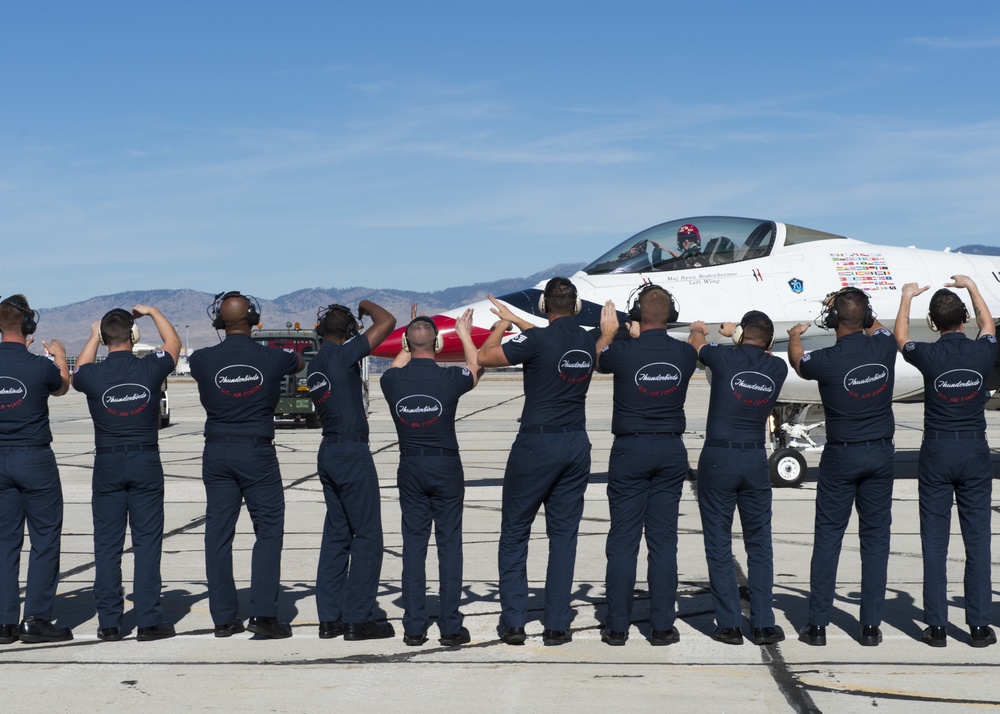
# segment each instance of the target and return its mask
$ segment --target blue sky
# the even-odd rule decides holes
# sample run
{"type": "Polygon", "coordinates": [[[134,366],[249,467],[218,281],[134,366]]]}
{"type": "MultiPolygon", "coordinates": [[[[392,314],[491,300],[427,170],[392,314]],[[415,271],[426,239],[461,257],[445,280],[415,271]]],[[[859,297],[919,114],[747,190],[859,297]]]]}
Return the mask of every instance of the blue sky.
{"type": "Polygon", "coordinates": [[[631,234],[662,221],[707,213],[772,218],[875,242],[936,248],[974,243],[1000,244],[1000,4],[908,2],[413,2],[38,2],[3,3],[0,21],[0,295],[24,291],[37,307],[57,306],[102,294],[145,288],[240,289],[268,299],[302,288],[363,286],[429,290],[532,273],[562,261],[590,261],[631,234]]]}

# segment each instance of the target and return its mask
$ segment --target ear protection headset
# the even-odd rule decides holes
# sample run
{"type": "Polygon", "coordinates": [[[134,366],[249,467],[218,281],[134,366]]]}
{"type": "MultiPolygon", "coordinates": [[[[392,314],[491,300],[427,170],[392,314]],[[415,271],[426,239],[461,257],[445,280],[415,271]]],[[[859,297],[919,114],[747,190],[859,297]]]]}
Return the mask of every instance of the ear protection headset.
{"type": "Polygon", "coordinates": [[[25,336],[33,334],[36,330],[39,317],[37,312],[29,308],[28,303],[22,298],[15,295],[4,299],[1,303],[10,305],[22,313],[21,333],[25,336]]]}
{"type": "Polygon", "coordinates": [[[352,339],[360,334],[357,320],[350,308],[339,304],[331,304],[324,308],[320,308],[317,312],[317,321],[316,332],[319,337],[325,337],[326,330],[324,324],[325,320],[330,313],[334,311],[339,311],[345,313],[350,319],[347,324],[347,340],[352,339]]]}
{"type": "MultiPolygon", "coordinates": [[[[928,326],[932,331],[937,332],[939,331],[939,329],[932,319],[929,311],[927,312],[926,319],[928,326]]],[[[964,301],[962,304],[964,312],[963,324],[969,322],[971,318],[966,305],[965,306],[964,301]]]]}
{"type": "Polygon", "coordinates": [[[676,301],[673,295],[660,286],[650,282],[646,282],[633,290],[629,297],[627,302],[628,306],[627,316],[629,321],[642,323],[640,299],[648,291],[652,289],[657,289],[662,290],[667,294],[670,299],[670,308],[668,312],[667,319],[667,323],[676,323],[679,318],[679,312],[676,301]]]}
{"type": "MultiPolygon", "coordinates": [[[[140,340],[140,331],[131,312],[120,308],[116,308],[111,310],[102,318],[101,323],[103,325],[104,320],[111,315],[116,314],[120,314],[127,318],[128,323],[130,327],[130,341],[133,346],[140,340]]],[[[102,327],[99,333],[99,342],[103,345],[108,344],[102,327]]]]}
{"type": "Polygon", "coordinates": [[[834,294],[833,299],[823,315],[823,326],[828,328],[835,329],[839,326],[840,317],[837,305],[838,300],[844,295],[852,293],[858,293],[864,296],[867,301],[866,311],[863,321],[864,330],[872,327],[876,319],[876,315],[873,310],[870,303],[869,296],[861,289],[854,287],[846,287],[834,294]]]}
{"type": "MultiPolygon", "coordinates": [[[[738,346],[742,346],[744,339],[744,329],[750,320],[758,316],[766,316],[762,312],[753,310],[746,313],[741,320],[735,329],[732,338],[733,342],[738,346]]],[[[765,349],[769,350],[773,347],[774,339],[773,324],[772,326],[772,334],[770,342],[765,349]]]]}
{"type": "Polygon", "coordinates": [[[401,344],[404,351],[409,353],[411,350],[408,338],[408,330],[415,322],[428,322],[434,329],[435,337],[433,347],[435,353],[441,352],[443,348],[443,338],[437,326],[431,318],[426,316],[418,316],[411,321],[404,332],[401,338],[401,344]]]}
{"type": "Polygon", "coordinates": [[[219,313],[222,303],[229,298],[238,297],[243,298],[248,302],[247,322],[252,327],[260,322],[261,314],[259,301],[255,297],[248,295],[244,295],[238,291],[231,291],[217,294],[207,311],[212,323],[213,328],[220,330],[225,328],[225,324],[219,313]]]}
{"type": "Polygon", "coordinates": [[[539,298],[538,303],[538,309],[543,314],[547,314],[545,297],[545,293],[551,288],[561,285],[567,286],[572,289],[572,293],[575,300],[575,304],[573,314],[574,316],[579,314],[582,308],[582,303],[579,297],[577,289],[569,279],[562,277],[557,277],[550,280],[546,286],[546,289],[539,298]]]}

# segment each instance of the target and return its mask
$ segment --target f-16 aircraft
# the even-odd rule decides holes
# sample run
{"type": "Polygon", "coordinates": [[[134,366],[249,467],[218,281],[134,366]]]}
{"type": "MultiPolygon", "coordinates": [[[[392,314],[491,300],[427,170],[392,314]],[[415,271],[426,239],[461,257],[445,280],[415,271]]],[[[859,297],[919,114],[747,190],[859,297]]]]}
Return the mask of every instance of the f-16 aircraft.
{"type": "MultiPolygon", "coordinates": [[[[670,334],[685,340],[689,322],[702,319],[709,324],[739,320],[748,309],[764,310],[775,323],[774,353],[787,359],[787,329],[798,322],[817,322],[802,338],[806,351],[834,344],[834,331],[821,328],[817,319],[828,294],[841,288],[856,287],[866,291],[881,322],[891,329],[899,306],[899,288],[908,281],[939,288],[956,273],[974,278],[994,317],[1000,315],[1000,259],[956,253],[867,243],[847,237],[771,220],[715,216],[704,216],[669,221],[647,229],[622,242],[572,276],[583,305],[576,319],[583,328],[597,329],[604,301],[613,300],[624,323],[631,298],[640,286],[651,281],[672,293],[681,316],[670,334]]],[[[772,479],[776,485],[797,486],[805,476],[806,466],[801,451],[822,449],[809,433],[823,423],[817,383],[802,380],[791,369],[771,421],[772,479]]],[[[462,361],[462,347],[454,331],[455,321],[467,307],[475,308],[473,338],[478,347],[485,340],[495,319],[486,300],[432,316],[445,341],[439,360],[462,361]]],[[[534,287],[498,297],[520,317],[538,326],[547,323],[537,304],[546,280],[534,287]]],[[[914,401],[922,398],[923,381],[918,371],[897,357],[894,401],[914,401]]],[[[924,318],[933,289],[913,300],[910,334],[916,340],[936,340],[924,318]]],[[[392,358],[399,352],[403,328],[397,329],[373,354],[392,358]]],[[[1000,386],[1000,372],[995,365],[987,386],[993,391],[1000,386]]]]}

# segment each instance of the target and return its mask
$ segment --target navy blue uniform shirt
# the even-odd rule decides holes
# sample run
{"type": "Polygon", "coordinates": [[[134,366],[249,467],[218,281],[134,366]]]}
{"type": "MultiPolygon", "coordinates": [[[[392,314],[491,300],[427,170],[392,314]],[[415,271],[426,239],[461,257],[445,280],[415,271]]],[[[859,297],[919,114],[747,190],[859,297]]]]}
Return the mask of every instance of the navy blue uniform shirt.
{"type": "Polygon", "coordinates": [[[95,443],[97,447],[121,445],[153,445],[158,441],[160,395],[162,382],[174,368],[174,361],[170,353],[160,350],[139,359],[130,351],[111,351],[103,362],[82,365],[76,369],[73,378],[73,387],[86,395],[95,430],[95,443]]]}
{"type": "Polygon", "coordinates": [[[455,432],[455,415],[459,398],[474,387],[473,375],[467,368],[454,367],[440,368],[432,358],[413,359],[403,367],[390,369],[383,374],[380,381],[383,394],[389,406],[397,433],[401,449],[414,448],[458,449],[458,444],[455,432]]]}
{"type": "Polygon", "coordinates": [[[569,317],[560,317],[546,327],[536,327],[522,332],[502,345],[504,355],[511,365],[523,364],[523,373],[525,400],[521,418],[521,426],[585,426],[585,402],[596,357],[594,338],[569,317]]]}
{"type": "Polygon", "coordinates": [[[817,380],[825,412],[828,442],[854,442],[894,438],[894,419],[892,409],[895,359],[897,346],[894,337],[887,329],[878,329],[870,337],[861,332],[850,334],[840,338],[834,346],[813,351],[804,355],[800,363],[800,373],[806,379],[817,380]]]}
{"type": "Polygon", "coordinates": [[[761,347],[746,345],[731,348],[710,342],[702,347],[698,358],[711,370],[711,389],[705,438],[715,438],[739,442],[760,442],[764,440],[766,421],[775,404],[788,372],[788,365],[781,359],[769,354],[761,347]]]}
{"type": "Polygon", "coordinates": [[[274,439],[274,409],[280,397],[281,377],[296,373],[299,359],[293,349],[272,349],[256,343],[248,335],[228,335],[222,343],[193,352],[190,358],[191,374],[198,384],[201,402],[207,413],[205,436],[238,436],[274,439]]]}
{"type": "Polygon", "coordinates": [[[918,368],[924,377],[924,429],[955,432],[966,431],[986,431],[984,409],[988,394],[986,382],[997,356],[998,346],[994,335],[984,335],[975,340],[970,339],[962,332],[953,332],[942,335],[935,343],[906,342],[902,353],[905,360],[918,368]]]}
{"type": "Polygon", "coordinates": [[[370,353],[370,345],[367,337],[360,335],[340,345],[325,340],[316,356],[310,361],[308,379],[309,393],[322,423],[324,436],[357,436],[367,440],[369,428],[363,400],[360,361],[370,353]]]}
{"type": "Polygon", "coordinates": [[[12,342],[1,342],[0,347],[0,446],[39,446],[51,443],[52,437],[49,423],[48,400],[50,393],[59,389],[63,385],[58,367],[48,358],[30,353],[24,345],[12,342]]]}
{"type": "Polygon", "coordinates": [[[663,330],[649,330],[641,333],[637,338],[615,341],[600,354],[599,371],[614,374],[614,389],[612,431],[615,435],[666,432],[683,433],[686,427],[684,404],[689,381],[696,367],[696,351],[691,345],[671,337],[663,330]]]}

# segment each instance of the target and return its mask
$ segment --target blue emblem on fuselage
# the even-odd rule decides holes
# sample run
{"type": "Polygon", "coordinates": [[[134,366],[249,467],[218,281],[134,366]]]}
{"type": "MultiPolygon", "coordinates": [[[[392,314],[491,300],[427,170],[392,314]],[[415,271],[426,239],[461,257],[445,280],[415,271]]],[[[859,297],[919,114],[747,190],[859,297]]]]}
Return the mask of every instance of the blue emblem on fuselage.
{"type": "Polygon", "coordinates": [[[804,289],[804,285],[803,281],[797,278],[793,278],[788,281],[788,283],[793,293],[802,293],[804,289]]]}

